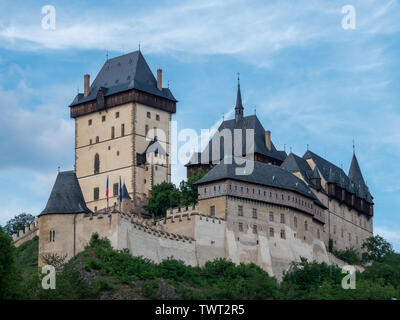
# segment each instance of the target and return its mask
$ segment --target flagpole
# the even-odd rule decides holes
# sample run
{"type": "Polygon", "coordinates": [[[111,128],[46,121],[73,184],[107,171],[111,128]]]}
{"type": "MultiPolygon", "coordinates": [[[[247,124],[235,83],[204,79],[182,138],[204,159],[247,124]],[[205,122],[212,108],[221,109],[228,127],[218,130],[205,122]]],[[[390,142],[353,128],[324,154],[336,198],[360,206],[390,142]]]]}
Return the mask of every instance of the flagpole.
{"type": "Polygon", "coordinates": [[[120,197],[119,201],[120,199],[119,208],[120,206],[120,210],[121,212],[122,198],[122,190],[121,179],[121,175],[120,177],[120,194],[119,199],[120,197]]]}
{"type": "Polygon", "coordinates": [[[109,212],[109,188],[108,190],[109,186],[108,187],[109,183],[109,176],[107,176],[107,181],[106,190],[107,206],[107,212],[109,212]]]}

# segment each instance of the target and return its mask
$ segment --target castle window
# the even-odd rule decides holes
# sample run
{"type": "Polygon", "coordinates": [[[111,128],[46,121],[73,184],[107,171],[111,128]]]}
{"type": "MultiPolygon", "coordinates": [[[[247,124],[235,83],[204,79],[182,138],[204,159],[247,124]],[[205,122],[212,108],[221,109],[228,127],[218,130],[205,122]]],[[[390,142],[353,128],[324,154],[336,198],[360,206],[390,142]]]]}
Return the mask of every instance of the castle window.
{"type": "Polygon", "coordinates": [[[149,129],[148,125],[145,125],[145,135],[147,135],[149,130],[149,129]]]}
{"type": "Polygon", "coordinates": [[[49,234],[50,234],[49,241],[52,242],[52,232],[50,229],[49,234]]]}
{"type": "Polygon", "coordinates": [[[160,115],[158,114],[156,114],[156,120],[159,121],[160,121],[160,115]]]}
{"type": "Polygon", "coordinates": [[[215,193],[216,190],[216,186],[213,187],[215,193]]]}
{"type": "Polygon", "coordinates": [[[89,119],[88,121],[88,125],[91,126],[92,124],[92,119],[89,119]]]}
{"type": "Polygon", "coordinates": [[[317,229],[317,238],[320,239],[320,231],[321,230],[317,229]]]}
{"type": "Polygon", "coordinates": [[[285,230],[283,229],[281,229],[280,234],[280,236],[282,239],[286,239],[285,234],[285,230]]]}
{"type": "Polygon", "coordinates": [[[308,229],[308,224],[306,220],[304,223],[304,228],[306,232],[308,229]]]}
{"type": "Polygon", "coordinates": [[[345,230],[341,229],[341,236],[343,239],[344,235],[344,231],[345,230]]]}
{"type": "Polygon", "coordinates": [[[150,112],[147,112],[147,118],[149,118],[150,120],[151,116],[150,112]]]}
{"type": "Polygon", "coordinates": [[[269,228],[269,233],[270,237],[274,237],[274,230],[271,226],[271,228],[269,228]]]}
{"type": "Polygon", "coordinates": [[[284,200],[284,194],[280,195],[282,196],[282,200],[284,200]]]}
{"type": "Polygon", "coordinates": [[[117,196],[118,194],[118,183],[114,183],[113,186],[113,196],[117,196]]]}
{"type": "Polygon", "coordinates": [[[255,193],[255,189],[253,187],[252,192],[253,190],[253,195],[255,193]]]}
{"type": "Polygon", "coordinates": [[[239,222],[238,226],[238,230],[241,231],[243,231],[243,223],[241,222],[239,222]]]}
{"type": "Polygon", "coordinates": [[[269,215],[269,221],[273,222],[274,221],[274,217],[273,212],[270,212],[269,215]]]}
{"type": "Polygon", "coordinates": [[[294,220],[294,228],[297,228],[297,218],[295,215],[294,220]]]}
{"type": "Polygon", "coordinates": [[[272,197],[272,192],[270,192],[270,197],[272,197]]]}
{"type": "Polygon", "coordinates": [[[254,208],[252,210],[252,217],[255,219],[257,219],[257,210],[258,209],[254,208]]]}
{"type": "Polygon", "coordinates": [[[90,139],[89,142],[90,146],[92,143],[92,139],[90,139]]]}
{"type": "Polygon", "coordinates": [[[99,155],[100,154],[96,153],[94,159],[94,174],[98,174],[100,170],[100,162],[99,155]]]}
{"type": "Polygon", "coordinates": [[[99,143],[99,136],[96,136],[96,143],[99,143]]]}
{"type": "Polygon", "coordinates": [[[95,187],[94,190],[94,201],[99,200],[99,187],[95,187]]]}
{"type": "Polygon", "coordinates": [[[52,233],[53,235],[53,242],[55,242],[55,233],[54,229],[52,233]]]}
{"type": "Polygon", "coordinates": [[[284,214],[280,214],[280,223],[284,224],[285,222],[285,218],[284,214]]]}
{"type": "Polygon", "coordinates": [[[334,231],[333,229],[335,235],[336,233],[336,225],[334,225],[334,231]]]}
{"type": "Polygon", "coordinates": [[[124,136],[125,134],[125,128],[124,124],[121,124],[121,136],[124,136]]]}
{"type": "Polygon", "coordinates": [[[117,154],[118,157],[119,155],[119,151],[118,150],[116,154],[117,154]]]}
{"type": "Polygon", "coordinates": [[[239,204],[238,209],[238,216],[243,216],[243,206],[240,206],[239,204]]]}
{"type": "Polygon", "coordinates": [[[106,120],[106,116],[104,114],[102,117],[102,122],[105,122],[106,120]]]}
{"type": "MultiPolygon", "coordinates": [[[[206,195],[207,191],[207,188],[204,188],[204,192],[206,195]]],[[[147,169],[147,167],[145,168],[147,169]]],[[[146,171],[147,171],[148,170],[146,170],[146,171]]]]}
{"type": "Polygon", "coordinates": [[[351,233],[348,233],[348,240],[351,241],[351,233]]]}
{"type": "Polygon", "coordinates": [[[257,234],[257,225],[253,225],[252,228],[252,230],[253,234],[257,234]]]}
{"type": "Polygon", "coordinates": [[[215,205],[211,205],[213,206],[210,206],[210,216],[214,217],[215,215],[215,205]]]}
{"type": "Polygon", "coordinates": [[[113,125],[111,128],[111,139],[114,139],[115,137],[115,128],[113,125]]]}
{"type": "Polygon", "coordinates": [[[147,182],[145,178],[144,180],[144,184],[148,183],[147,182]]]}
{"type": "Polygon", "coordinates": [[[266,196],[266,191],[264,191],[264,196],[266,196]]]}
{"type": "Polygon", "coordinates": [[[288,194],[288,201],[290,201],[290,196],[288,194]]]}
{"type": "Polygon", "coordinates": [[[243,187],[241,187],[241,192],[243,192],[243,187]]]}
{"type": "Polygon", "coordinates": [[[115,114],[115,118],[119,118],[119,112],[116,112],[115,114]]]}

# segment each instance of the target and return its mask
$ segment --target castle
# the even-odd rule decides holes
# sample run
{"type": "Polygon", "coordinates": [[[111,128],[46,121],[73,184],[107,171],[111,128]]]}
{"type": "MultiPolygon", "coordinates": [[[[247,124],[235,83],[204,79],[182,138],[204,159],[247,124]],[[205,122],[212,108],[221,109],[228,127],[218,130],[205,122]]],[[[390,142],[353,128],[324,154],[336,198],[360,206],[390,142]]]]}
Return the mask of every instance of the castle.
{"type": "Polygon", "coordinates": [[[171,208],[164,219],[153,222],[143,208],[149,197],[153,186],[164,181],[171,182],[171,115],[176,112],[176,100],[169,88],[162,88],[162,70],[158,69],[156,79],[139,50],[106,61],[91,85],[89,75],[84,75],[84,94],[78,93],[69,107],[71,116],[75,121],[75,171],[59,172],[45,209],[39,214],[36,223],[13,237],[16,246],[38,234],[39,238],[39,265],[43,264],[43,254],[55,253],[72,257],[83,250],[94,232],[109,239],[115,249],[128,248],[132,255],[143,256],[158,262],[170,257],[181,260],[190,265],[201,265],[216,258],[226,258],[236,262],[255,263],[279,279],[292,261],[298,261],[301,257],[327,263],[339,262],[328,251],[329,244],[336,249],[354,248],[360,251],[363,242],[373,234],[373,199],[364,180],[354,151],[349,174],[308,149],[302,157],[276,149],[271,139],[271,132],[265,129],[256,115],[245,116],[241,95],[240,82],[238,84],[234,119],[223,121],[205,149],[200,153],[194,153],[186,167],[188,178],[199,168],[209,170],[196,184],[198,188],[198,204],[187,208],[171,208]]]}

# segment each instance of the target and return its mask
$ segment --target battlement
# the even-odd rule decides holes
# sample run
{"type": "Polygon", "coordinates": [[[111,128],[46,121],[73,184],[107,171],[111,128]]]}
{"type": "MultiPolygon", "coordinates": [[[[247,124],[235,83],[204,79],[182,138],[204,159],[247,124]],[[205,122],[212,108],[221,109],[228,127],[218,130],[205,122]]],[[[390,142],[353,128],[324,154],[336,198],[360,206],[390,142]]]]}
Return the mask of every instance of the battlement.
{"type": "Polygon", "coordinates": [[[13,244],[17,247],[26,242],[30,240],[35,237],[34,236],[38,235],[39,226],[38,225],[38,220],[34,220],[36,221],[28,226],[26,226],[24,230],[19,230],[18,233],[14,233],[12,236],[13,244]]]}
{"type": "Polygon", "coordinates": [[[199,212],[199,208],[197,204],[195,205],[189,206],[182,208],[173,208],[167,211],[166,218],[180,215],[187,213],[199,212]]]}
{"type": "Polygon", "coordinates": [[[186,241],[190,243],[195,240],[194,238],[183,235],[172,233],[165,231],[161,230],[161,229],[160,225],[156,225],[154,226],[151,221],[149,222],[148,220],[140,218],[132,218],[131,223],[132,223],[134,228],[138,229],[152,235],[160,237],[167,239],[186,242],[186,241]]]}

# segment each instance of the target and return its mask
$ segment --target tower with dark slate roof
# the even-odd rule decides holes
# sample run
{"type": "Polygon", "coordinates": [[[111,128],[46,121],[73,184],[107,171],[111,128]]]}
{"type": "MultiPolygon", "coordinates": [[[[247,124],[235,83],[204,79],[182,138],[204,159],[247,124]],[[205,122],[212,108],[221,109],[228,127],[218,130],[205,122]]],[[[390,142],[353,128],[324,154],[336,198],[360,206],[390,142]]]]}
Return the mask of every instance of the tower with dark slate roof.
{"type": "Polygon", "coordinates": [[[271,132],[268,130],[266,131],[256,115],[244,116],[244,108],[242,102],[240,83],[238,77],[238,83],[235,109],[235,118],[230,120],[224,120],[219,127],[217,131],[204,150],[200,153],[194,152],[189,162],[185,165],[187,168],[187,177],[191,177],[194,171],[199,169],[208,170],[220,162],[226,157],[239,156],[247,156],[251,158],[255,161],[275,165],[279,165],[283,162],[287,155],[285,151],[281,150],[277,150],[271,140],[271,132]],[[225,148],[225,138],[224,134],[230,134],[232,143],[231,148],[225,148]],[[239,146],[241,146],[241,150],[234,150],[239,146]],[[242,141],[234,141],[239,138],[242,141]],[[219,150],[215,148],[216,145],[218,149],[219,142],[219,150]]]}
{"type": "Polygon", "coordinates": [[[158,69],[155,77],[141,52],[136,51],[107,60],[91,84],[89,75],[84,75],[84,92],[77,94],[69,107],[71,116],[75,121],[75,164],[76,172],[87,206],[94,211],[107,207],[106,190],[107,176],[109,180],[109,202],[110,206],[119,202],[119,182],[121,178],[126,182],[126,189],[134,204],[134,208],[140,208],[147,200],[153,185],[171,180],[171,170],[169,157],[170,151],[170,125],[172,114],[176,113],[176,105],[177,101],[169,88],[162,87],[162,70],[158,69]],[[157,164],[151,163],[151,157],[142,157],[146,150],[156,145],[158,150],[164,150],[163,154],[159,153],[163,161],[157,164]]]}

